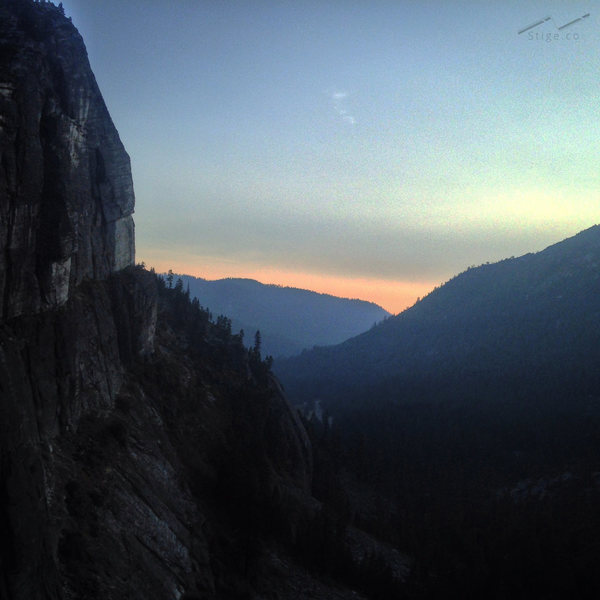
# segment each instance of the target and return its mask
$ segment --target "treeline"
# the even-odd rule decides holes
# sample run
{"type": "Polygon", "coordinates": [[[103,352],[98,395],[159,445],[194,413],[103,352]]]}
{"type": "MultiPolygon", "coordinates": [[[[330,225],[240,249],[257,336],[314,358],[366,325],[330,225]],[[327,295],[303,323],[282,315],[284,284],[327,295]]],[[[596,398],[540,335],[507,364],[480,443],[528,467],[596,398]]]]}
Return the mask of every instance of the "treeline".
{"type": "Polygon", "coordinates": [[[294,402],[301,403],[313,397],[326,398],[331,408],[336,402],[345,409],[349,399],[360,403],[369,398],[404,401],[439,400],[461,396],[463,387],[469,392],[479,386],[474,398],[496,394],[502,400],[518,393],[529,394],[567,394],[576,385],[575,395],[582,393],[596,394],[600,388],[600,372],[596,366],[600,358],[600,304],[599,300],[600,228],[593,228],[539,253],[471,269],[454,278],[406,311],[364,334],[332,348],[318,348],[291,359],[277,361],[276,370],[294,402]]]}
{"type": "Polygon", "coordinates": [[[209,309],[202,306],[199,299],[191,296],[188,286],[185,290],[182,278],[175,279],[171,269],[167,275],[158,275],[152,270],[156,278],[159,296],[163,301],[161,305],[173,327],[185,331],[191,347],[198,352],[204,354],[217,352],[222,358],[226,358],[239,367],[242,363],[247,362],[252,374],[264,382],[271,373],[273,359],[270,355],[263,358],[261,348],[261,331],[255,331],[253,346],[247,348],[244,343],[245,334],[243,330],[233,334],[231,318],[219,314],[215,320],[209,309]]]}
{"type": "MultiPolygon", "coordinates": [[[[168,275],[156,275],[162,322],[170,324],[174,335],[183,336],[179,343],[188,345],[187,352],[211,371],[222,372],[224,366],[239,372],[248,367],[257,385],[238,390],[233,383],[223,379],[219,385],[231,387],[228,394],[233,424],[231,442],[217,463],[213,483],[209,486],[201,469],[196,479],[197,495],[206,498],[208,488],[217,521],[222,522],[223,532],[218,537],[219,547],[214,550],[220,558],[223,573],[239,573],[238,583],[230,591],[232,597],[245,597],[250,588],[240,587],[239,581],[245,580],[252,586],[260,587],[260,581],[267,575],[267,549],[277,544],[311,572],[362,592],[374,600],[401,598],[405,586],[399,577],[393,573],[386,558],[374,548],[360,557],[352,554],[348,531],[354,524],[343,495],[336,495],[335,490],[342,490],[341,483],[329,463],[332,454],[328,439],[314,423],[303,420],[314,450],[314,477],[312,493],[320,503],[313,504],[292,494],[274,475],[274,457],[269,458],[277,434],[265,431],[263,423],[268,422],[271,358],[262,358],[260,331],[255,333],[253,346],[245,348],[243,332],[232,333],[230,319],[222,315],[216,317],[185,289],[183,280],[168,275]]],[[[156,374],[159,386],[174,385],[173,393],[183,398],[187,392],[176,388],[178,381],[170,381],[169,372],[156,374]]],[[[203,460],[190,450],[188,460],[193,472],[203,460]]],[[[179,423],[182,415],[173,415],[174,423],[179,423]]]]}

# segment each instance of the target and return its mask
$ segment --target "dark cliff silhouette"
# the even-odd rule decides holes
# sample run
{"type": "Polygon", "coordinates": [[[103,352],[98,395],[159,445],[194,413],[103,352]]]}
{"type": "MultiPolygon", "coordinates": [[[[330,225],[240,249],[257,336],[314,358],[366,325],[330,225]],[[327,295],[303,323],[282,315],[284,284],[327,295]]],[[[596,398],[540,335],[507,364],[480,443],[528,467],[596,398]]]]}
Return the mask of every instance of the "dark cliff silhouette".
{"type": "MultiPolygon", "coordinates": [[[[366,587],[354,577],[362,568],[349,552],[350,538],[336,516],[312,492],[313,455],[311,440],[298,414],[285,399],[258,342],[249,351],[225,315],[214,320],[179,284],[169,288],[162,279],[134,263],[133,213],[134,199],[129,160],[104,104],[89,65],[83,41],[60,6],[27,0],[3,0],[0,5],[0,396],[0,600],[133,599],[297,597],[307,588],[320,598],[357,598],[350,586],[366,587]]],[[[362,546],[377,552],[379,542],[363,533],[362,546]]]]}

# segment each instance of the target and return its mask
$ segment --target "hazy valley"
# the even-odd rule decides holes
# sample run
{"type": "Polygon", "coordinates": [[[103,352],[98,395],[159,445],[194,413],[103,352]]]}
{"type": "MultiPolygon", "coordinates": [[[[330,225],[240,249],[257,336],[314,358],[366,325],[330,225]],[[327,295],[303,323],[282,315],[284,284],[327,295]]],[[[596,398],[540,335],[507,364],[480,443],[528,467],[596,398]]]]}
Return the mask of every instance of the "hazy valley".
{"type": "Polygon", "coordinates": [[[342,298],[301,289],[262,284],[254,280],[233,278],[213,281],[182,275],[174,275],[174,280],[181,279],[185,290],[189,289],[190,295],[196,298],[215,315],[224,315],[231,319],[233,332],[244,331],[251,346],[256,330],[261,332],[263,354],[275,357],[291,356],[314,346],[327,346],[342,342],[367,330],[391,314],[372,302],[342,298]]]}
{"type": "Polygon", "coordinates": [[[596,225],[536,253],[467,269],[395,317],[372,303],[236,279],[212,281],[150,271],[135,261],[134,198],[130,161],[92,73],[83,40],[59,4],[26,0],[3,0],[0,11],[0,600],[150,599],[155,600],[320,600],[596,598],[600,590],[600,368],[600,226],[596,225]]]}

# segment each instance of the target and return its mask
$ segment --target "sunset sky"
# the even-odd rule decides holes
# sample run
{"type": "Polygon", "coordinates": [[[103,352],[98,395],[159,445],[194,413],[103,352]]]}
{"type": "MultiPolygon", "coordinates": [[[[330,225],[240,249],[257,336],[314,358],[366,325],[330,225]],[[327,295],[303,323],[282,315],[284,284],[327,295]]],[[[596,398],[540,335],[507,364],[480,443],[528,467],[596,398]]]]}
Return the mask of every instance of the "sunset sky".
{"type": "Polygon", "coordinates": [[[137,259],[159,270],[169,269],[210,279],[236,276],[375,301],[395,313],[469,266],[539,250],[600,221],[600,1],[344,1],[62,0],[66,11],[84,37],[93,69],[110,112],[131,159],[136,193],[137,259]]]}

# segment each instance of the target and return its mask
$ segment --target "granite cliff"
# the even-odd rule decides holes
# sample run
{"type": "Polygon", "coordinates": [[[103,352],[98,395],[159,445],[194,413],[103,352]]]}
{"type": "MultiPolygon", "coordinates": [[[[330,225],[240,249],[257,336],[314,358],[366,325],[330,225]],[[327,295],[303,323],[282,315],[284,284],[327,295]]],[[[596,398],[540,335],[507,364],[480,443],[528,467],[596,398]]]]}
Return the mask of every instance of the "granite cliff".
{"type": "Polygon", "coordinates": [[[133,225],[134,193],[129,160],[109,115],[87,60],[83,41],[70,22],[52,4],[3,3],[0,16],[2,31],[0,58],[0,190],[3,199],[0,211],[0,313],[5,319],[63,305],[69,297],[69,291],[86,279],[100,280],[134,262],[134,230],[133,225]]]}
{"type": "MultiPolygon", "coordinates": [[[[0,4],[0,447],[0,599],[5,600],[54,598],[177,598],[190,589],[217,597],[229,588],[243,587],[244,575],[229,547],[239,539],[234,519],[260,502],[290,496],[289,504],[306,504],[311,480],[311,449],[305,431],[260,361],[251,362],[241,344],[229,332],[211,324],[196,307],[197,338],[191,343],[182,323],[174,322],[173,304],[179,300],[163,288],[154,275],[134,265],[133,187],[128,157],[111,120],[89,66],[83,41],[61,9],[48,2],[12,1],[0,4]],[[238,477],[249,477],[247,459],[261,475],[262,489],[241,493],[238,477]]],[[[195,307],[184,297],[184,304],[192,313],[195,307]]]]}
{"type": "Polygon", "coordinates": [[[377,543],[366,534],[348,533],[313,495],[313,449],[305,427],[256,349],[247,350],[225,316],[214,321],[197,300],[134,263],[133,189],[129,160],[94,80],[82,39],[61,8],[49,2],[2,0],[0,7],[0,600],[239,598],[359,598],[339,566],[352,570],[354,557],[375,551],[377,543]],[[336,555],[336,583],[332,580],[328,557],[336,555]]]}

